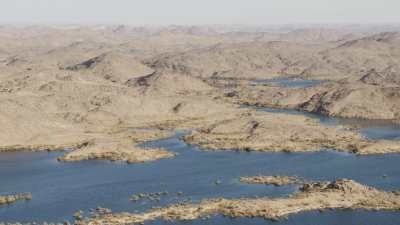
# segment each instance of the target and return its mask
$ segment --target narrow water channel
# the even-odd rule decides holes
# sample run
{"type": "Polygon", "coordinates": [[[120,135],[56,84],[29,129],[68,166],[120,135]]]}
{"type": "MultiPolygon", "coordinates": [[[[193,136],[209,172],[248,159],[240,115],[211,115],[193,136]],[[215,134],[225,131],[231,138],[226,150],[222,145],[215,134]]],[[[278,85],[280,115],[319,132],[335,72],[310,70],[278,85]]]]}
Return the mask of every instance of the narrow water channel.
{"type": "Polygon", "coordinates": [[[264,80],[258,80],[254,81],[254,84],[269,84],[276,85],[284,87],[293,88],[304,88],[309,87],[320,84],[321,84],[327,81],[321,80],[307,80],[295,78],[285,77],[281,78],[279,78],[264,80]]]}

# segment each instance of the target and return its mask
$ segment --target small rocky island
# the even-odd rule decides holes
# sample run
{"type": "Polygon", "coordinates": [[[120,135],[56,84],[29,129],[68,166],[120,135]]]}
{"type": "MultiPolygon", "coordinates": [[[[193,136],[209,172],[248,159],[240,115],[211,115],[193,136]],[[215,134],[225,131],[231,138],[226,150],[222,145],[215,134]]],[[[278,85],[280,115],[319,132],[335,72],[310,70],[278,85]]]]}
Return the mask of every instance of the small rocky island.
{"type": "Polygon", "coordinates": [[[261,184],[270,185],[281,186],[295,183],[299,181],[299,179],[298,177],[290,176],[254,176],[252,177],[240,177],[239,180],[240,182],[250,184],[261,184]]]}
{"type": "Polygon", "coordinates": [[[28,201],[32,199],[32,195],[29,193],[19,193],[21,194],[10,195],[0,196],[0,205],[12,204],[18,201],[24,201],[22,200],[28,201]]]}

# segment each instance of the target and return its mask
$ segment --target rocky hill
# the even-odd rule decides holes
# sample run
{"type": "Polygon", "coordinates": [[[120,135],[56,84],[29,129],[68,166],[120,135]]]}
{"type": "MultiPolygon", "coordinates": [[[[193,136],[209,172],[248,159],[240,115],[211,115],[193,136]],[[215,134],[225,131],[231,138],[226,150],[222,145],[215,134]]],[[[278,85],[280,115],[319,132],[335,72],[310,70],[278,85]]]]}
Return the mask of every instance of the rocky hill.
{"type": "Polygon", "coordinates": [[[316,76],[320,77],[324,77],[328,79],[333,78],[340,78],[364,75],[367,71],[373,69],[381,71],[389,67],[399,65],[400,61],[400,48],[399,41],[400,33],[396,32],[390,33],[382,33],[350,41],[333,48],[322,51],[318,53],[318,60],[310,65],[311,66],[301,73],[302,77],[311,78],[316,76]]]}
{"type": "Polygon", "coordinates": [[[174,72],[186,74],[197,77],[210,78],[218,77],[223,78],[250,79],[266,79],[282,75],[293,74],[298,74],[304,70],[308,62],[313,60],[313,53],[321,49],[320,45],[309,45],[278,41],[274,42],[252,42],[237,44],[226,44],[216,45],[212,47],[189,51],[184,53],[162,55],[146,62],[151,67],[158,70],[174,72]]]}
{"type": "Polygon", "coordinates": [[[333,85],[330,87],[323,88],[312,96],[311,99],[300,105],[299,108],[303,110],[325,114],[331,116],[337,116],[353,118],[378,119],[384,119],[400,121],[400,74],[398,71],[394,71],[393,67],[389,67],[382,72],[370,71],[360,79],[355,81],[343,81],[333,85]]]}
{"type": "Polygon", "coordinates": [[[370,70],[359,78],[355,77],[346,78],[336,82],[328,82],[306,88],[292,88],[276,86],[242,86],[235,92],[239,102],[252,105],[264,105],[272,107],[285,108],[293,108],[305,111],[313,112],[330,116],[334,116],[350,118],[377,119],[393,120],[400,121],[400,94],[400,75],[398,67],[388,67],[382,71],[370,70]]]}

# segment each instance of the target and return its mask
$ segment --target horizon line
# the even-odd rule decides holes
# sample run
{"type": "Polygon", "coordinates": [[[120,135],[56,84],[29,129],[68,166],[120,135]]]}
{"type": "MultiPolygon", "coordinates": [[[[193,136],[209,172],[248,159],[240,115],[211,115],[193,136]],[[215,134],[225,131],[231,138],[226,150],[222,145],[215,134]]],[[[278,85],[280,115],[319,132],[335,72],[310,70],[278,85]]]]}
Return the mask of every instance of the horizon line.
{"type": "Polygon", "coordinates": [[[400,26],[400,22],[378,22],[380,21],[372,22],[312,22],[274,23],[209,23],[189,23],[185,24],[173,23],[148,23],[110,22],[28,22],[16,21],[12,22],[0,21],[0,26],[118,26],[141,27],[169,27],[173,26],[180,27],[204,27],[221,26],[225,26],[256,27],[269,27],[300,26],[376,26],[380,25],[389,26],[400,26]]]}

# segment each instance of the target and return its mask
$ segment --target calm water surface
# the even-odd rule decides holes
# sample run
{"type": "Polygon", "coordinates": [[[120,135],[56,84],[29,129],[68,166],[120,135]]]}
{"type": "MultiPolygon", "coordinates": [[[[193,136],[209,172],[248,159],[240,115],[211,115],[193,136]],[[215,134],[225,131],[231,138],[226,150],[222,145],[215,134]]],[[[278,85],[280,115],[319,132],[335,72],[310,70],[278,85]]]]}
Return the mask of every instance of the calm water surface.
{"type": "MultiPolygon", "coordinates": [[[[261,175],[291,175],[300,176],[310,180],[331,180],[339,178],[347,178],[385,190],[400,190],[400,154],[394,154],[370,156],[359,156],[327,150],[315,153],[270,153],[217,151],[213,152],[202,151],[195,146],[186,144],[179,139],[186,132],[177,132],[176,136],[144,144],[150,147],[162,147],[180,154],[175,158],[150,163],[131,165],[101,161],[95,161],[72,163],[60,163],[55,160],[61,153],[0,153],[0,194],[23,192],[31,192],[34,197],[31,201],[0,207],[0,222],[21,222],[42,221],[60,222],[72,219],[71,215],[79,209],[87,210],[99,206],[110,208],[115,212],[126,211],[130,212],[146,210],[153,206],[163,206],[186,199],[197,201],[205,198],[222,197],[230,198],[264,196],[285,196],[297,190],[297,185],[280,187],[242,184],[236,179],[241,176],[261,175]],[[167,190],[170,194],[162,198],[160,202],[143,201],[135,203],[128,201],[131,195],[144,192],[158,192],[167,190]],[[222,181],[221,185],[215,185],[216,180],[222,181]],[[184,192],[182,196],[175,195],[179,191],[184,192]]],[[[218,216],[206,221],[200,220],[184,223],[187,224],[285,224],[298,225],[321,224],[363,224],[367,225],[400,224],[400,214],[395,212],[337,211],[330,211],[325,213],[311,212],[290,216],[288,220],[273,222],[257,219],[230,219],[218,216]]],[[[398,138],[399,129],[386,125],[367,124],[362,125],[363,133],[371,138],[381,138],[394,139],[398,138]]],[[[319,116],[321,122],[331,125],[339,122],[319,116]]],[[[169,224],[162,221],[155,221],[148,224],[169,224]]],[[[292,111],[275,111],[281,113],[300,113],[292,111]]],[[[266,111],[274,111],[273,109],[262,109],[266,111]]]]}
{"type": "Polygon", "coordinates": [[[309,87],[327,82],[323,80],[308,80],[293,78],[274,78],[276,79],[262,80],[257,80],[253,82],[256,84],[271,84],[278,85],[283,87],[296,88],[302,88],[309,87]]]}

